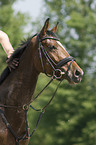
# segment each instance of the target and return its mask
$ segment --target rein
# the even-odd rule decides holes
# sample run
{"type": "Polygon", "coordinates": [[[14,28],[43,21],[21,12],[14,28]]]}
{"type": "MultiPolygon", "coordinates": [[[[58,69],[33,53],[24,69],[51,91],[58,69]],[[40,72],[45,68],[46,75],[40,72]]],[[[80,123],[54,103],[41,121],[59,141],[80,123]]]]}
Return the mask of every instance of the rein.
{"type": "Polygon", "coordinates": [[[52,37],[48,37],[42,38],[40,40],[39,34],[37,34],[37,39],[39,43],[39,47],[38,47],[40,59],[42,67],[42,68],[45,74],[49,77],[50,76],[46,73],[43,62],[42,56],[43,54],[52,68],[53,72],[53,76],[52,76],[50,81],[47,84],[41,91],[36,97],[35,95],[35,98],[28,103],[22,106],[11,106],[0,104],[0,107],[7,108],[17,109],[20,108],[24,110],[25,116],[25,131],[24,135],[20,137],[16,135],[16,134],[9,123],[8,122],[4,114],[3,110],[0,109],[0,114],[2,118],[2,119],[6,126],[10,131],[14,137],[16,142],[16,145],[19,145],[19,142],[23,140],[25,140],[31,137],[37,128],[42,117],[45,111],[45,110],[49,105],[53,99],[62,81],[61,77],[62,77],[63,73],[64,74],[68,75],[68,71],[69,71],[72,64],[72,63],[75,59],[71,56],[68,57],[63,59],[56,64],[50,57],[46,50],[44,48],[42,44],[42,40],[43,41],[47,39],[50,39],[58,41],[60,39],[52,37]],[[58,84],[56,89],[48,103],[41,109],[37,109],[35,108],[31,105],[30,104],[38,98],[47,87],[51,84],[54,79],[55,79],[59,80],[59,84],[58,84]],[[40,112],[40,115],[37,121],[35,128],[31,133],[32,134],[29,134],[29,130],[28,127],[29,129],[27,118],[27,112],[29,108],[30,108],[36,111],[40,112]],[[60,68],[68,63],[69,61],[70,63],[66,72],[61,71],[61,69],[60,68]]]}
{"type": "Polygon", "coordinates": [[[55,78],[53,76],[51,79],[47,84],[35,98],[27,104],[26,104],[22,106],[17,106],[19,107],[15,106],[9,106],[0,104],[0,107],[7,108],[17,109],[20,108],[24,110],[25,118],[25,132],[23,136],[17,136],[17,134],[16,134],[7,120],[4,114],[4,111],[0,109],[0,114],[2,118],[2,119],[6,126],[14,137],[16,142],[16,145],[19,145],[20,141],[25,140],[29,138],[33,135],[37,128],[43,115],[45,112],[45,110],[49,105],[55,96],[56,93],[62,81],[60,81],[56,88],[56,89],[53,94],[51,98],[47,104],[41,109],[37,109],[35,108],[31,105],[29,104],[31,103],[38,98],[41,94],[51,83],[55,78]],[[36,112],[40,112],[40,114],[37,121],[36,125],[33,131],[29,134],[29,128],[27,116],[27,112],[29,108],[30,108],[36,111],[36,112]]]}

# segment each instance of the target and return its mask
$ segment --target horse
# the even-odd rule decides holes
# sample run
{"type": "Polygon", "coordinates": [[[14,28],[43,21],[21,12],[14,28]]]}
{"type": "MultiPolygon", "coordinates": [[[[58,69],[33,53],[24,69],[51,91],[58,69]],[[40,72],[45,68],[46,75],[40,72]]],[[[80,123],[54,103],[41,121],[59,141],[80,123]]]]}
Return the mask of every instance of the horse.
{"type": "Polygon", "coordinates": [[[29,139],[26,132],[25,117],[25,112],[24,110],[28,111],[28,105],[24,109],[24,105],[28,103],[29,104],[33,97],[34,92],[39,74],[44,72],[47,76],[51,76],[53,79],[57,79],[59,81],[66,79],[71,84],[76,84],[81,82],[83,74],[83,71],[78,65],[73,57],[69,55],[69,54],[64,47],[60,42],[59,39],[56,34],[55,35],[58,26],[58,22],[50,31],[49,28],[49,17],[45,22],[40,32],[32,37],[28,38],[25,42],[23,42],[21,46],[14,52],[12,57],[15,58],[19,56],[19,65],[16,69],[11,71],[2,82],[0,86],[0,145],[28,145],[29,139]]]}

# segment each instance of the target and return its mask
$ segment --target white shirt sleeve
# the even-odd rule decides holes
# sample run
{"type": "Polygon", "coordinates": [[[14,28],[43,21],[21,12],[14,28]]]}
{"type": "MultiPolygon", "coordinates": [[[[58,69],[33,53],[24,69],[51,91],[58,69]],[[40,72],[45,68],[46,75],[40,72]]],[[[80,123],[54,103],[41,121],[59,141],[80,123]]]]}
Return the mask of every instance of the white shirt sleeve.
{"type": "Polygon", "coordinates": [[[0,30],[0,42],[2,46],[8,57],[9,58],[14,51],[13,47],[12,46],[6,33],[0,30]]]}

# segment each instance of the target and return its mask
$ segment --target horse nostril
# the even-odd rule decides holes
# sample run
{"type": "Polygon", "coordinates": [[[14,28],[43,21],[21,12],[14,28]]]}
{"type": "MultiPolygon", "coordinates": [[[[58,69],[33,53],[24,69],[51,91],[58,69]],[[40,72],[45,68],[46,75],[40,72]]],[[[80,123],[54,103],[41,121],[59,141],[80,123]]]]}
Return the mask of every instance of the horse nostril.
{"type": "Polygon", "coordinates": [[[75,76],[78,77],[81,75],[81,72],[78,70],[75,71],[75,76]]]}

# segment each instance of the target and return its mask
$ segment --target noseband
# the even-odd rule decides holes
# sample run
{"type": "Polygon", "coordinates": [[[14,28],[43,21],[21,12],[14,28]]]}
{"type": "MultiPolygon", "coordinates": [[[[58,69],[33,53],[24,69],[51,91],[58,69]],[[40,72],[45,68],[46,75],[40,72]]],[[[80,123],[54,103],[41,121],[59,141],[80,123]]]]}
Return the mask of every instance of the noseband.
{"type": "Polygon", "coordinates": [[[51,39],[54,40],[59,41],[59,39],[54,37],[49,37],[41,38],[41,40],[38,33],[37,38],[37,39],[39,43],[39,49],[38,47],[39,51],[39,54],[41,63],[43,70],[44,73],[48,76],[49,76],[46,72],[44,66],[42,56],[42,52],[43,54],[47,60],[53,70],[53,74],[54,78],[59,79],[61,79],[62,75],[65,74],[68,76],[68,71],[69,71],[73,61],[75,61],[75,59],[71,56],[65,58],[61,60],[56,64],[51,58],[47,52],[44,48],[42,44],[42,40],[43,41],[47,39],[51,39]],[[66,65],[69,61],[70,63],[66,72],[61,71],[60,67],[61,69],[61,67],[66,65]]]}

